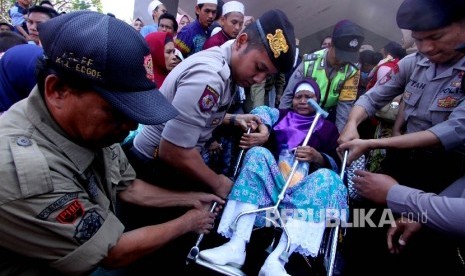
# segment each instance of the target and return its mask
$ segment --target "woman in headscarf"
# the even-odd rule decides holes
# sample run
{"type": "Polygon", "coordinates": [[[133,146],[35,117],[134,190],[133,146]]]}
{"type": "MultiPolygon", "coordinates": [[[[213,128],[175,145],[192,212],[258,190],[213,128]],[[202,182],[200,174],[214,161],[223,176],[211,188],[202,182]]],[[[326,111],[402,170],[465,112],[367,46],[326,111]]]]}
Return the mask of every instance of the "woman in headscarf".
{"type": "MultiPolygon", "coordinates": [[[[272,128],[271,134],[267,142],[268,148],[259,146],[249,149],[245,156],[242,168],[230,194],[218,228],[218,232],[231,240],[219,247],[203,251],[199,254],[203,259],[218,265],[227,265],[240,266],[244,263],[246,243],[249,241],[253,225],[264,225],[264,218],[251,213],[240,218],[234,233],[229,228],[232,223],[241,212],[254,210],[263,207],[273,206],[286,181],[281,168],[277,163],[276,158],[278,154],[277,147],[282,144],[287,144],[289,148],[295,148],[295,158],[301,162],[308,162],[310,166],[309,174],[298,181],[291,181],[296,184],[289,187],[279,208],[289,211],[291,217],[287,217],[286,228],[289,232],[291,244],[290,253],[296,251],[302,254],[316,256],[320,246],[325,226],[325,210],[336,210],[340,214],[342,209],[347,209],[347,190],[338,175],[337,156],[336,152],[338,132],[334,124],[321,117],[306,147],[301,145],[315,117],[315,110],[306,103],[311,98],[319,103],[320,97],[320,91],[316,82],[309,78],[303,80],[296,85],[291,110],[280,110],[264,106],[255,108],[251,113],[258,115],[264,124],[272,128]]],[[[287,239],[286,235],[282,235],[280,242],[275,249],[268,257],[261,269],[260,275],[287,275],[284,266],[285,262],[278,257],[285,250],[287,239]]],[[[345,220],[346,216],[342,216],[338,219],[345,220]]]]}
{"type": "Polygon", "coordinates": [[[177,14],[176,18],[178,25],[178,34],[182,29],[182,28],[189,24],[190,24],[190,19],[188,15],[186,14],[177,14]]]}
{"type": "MultiPolygon", "coordinates": [[[[169,72],[177,65],[181,62],[175,55],[175,48],[173,38],[171,34],[166,32],[155,32],[147,35],[145,39],[149,46],[150,50],[150,58],[146,59],[145,64],[146,68],[152,68],[147,72],[147,76],[156,83],[157,87],[160,88],[169,72]]],[[[123,149],[126,150],[131,149],[134,138],[142,129],[144,125],[139,124],[138,128],[130,133],[125,139],[122,144],[123,149]]]]}
{"type": "Polygon", "coordinates": [[[168,74],[179,62],[175,54],[175,50],[174,41],[172,35],[166,32],[156,32],[148,34],[145,38],[149,46],[152,60],[153,68],[153,75],[149,77],[157,84],[157,87],[161,87],[165,78],[168,74]]]}
{"type": "Polygon", "coordinates": [[[139,33],[141,30],[143,26],[144,28],[144,24],[143,22],[140,18],[137,18],[133,20],[132,23],[133,28],[137,30],[139,33]]]}

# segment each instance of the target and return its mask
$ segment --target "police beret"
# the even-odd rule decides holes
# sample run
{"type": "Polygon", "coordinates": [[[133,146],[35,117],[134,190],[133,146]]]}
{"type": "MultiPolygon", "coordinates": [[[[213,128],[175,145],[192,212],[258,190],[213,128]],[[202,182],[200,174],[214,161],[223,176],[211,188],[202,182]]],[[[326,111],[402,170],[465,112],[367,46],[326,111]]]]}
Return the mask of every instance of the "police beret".
{"type": "Polygon", "coordinates": [[[427,31],[445,27],[465,17],[464,9],[465,7],[465,0],[405,0],[399,7],[396,18],[399,28],[415,31],[427,31]]]}
{"type": "Polygon", "coordinates": [[[257,27],[262,41],[272,62],[279,71],[284,73],[292,70],[294,64],[296,48],[295,43],[296,43],[293,24],[289,20],[285,13],[280,10],[275,9],[266,12],[255,21],[257,27]]]}

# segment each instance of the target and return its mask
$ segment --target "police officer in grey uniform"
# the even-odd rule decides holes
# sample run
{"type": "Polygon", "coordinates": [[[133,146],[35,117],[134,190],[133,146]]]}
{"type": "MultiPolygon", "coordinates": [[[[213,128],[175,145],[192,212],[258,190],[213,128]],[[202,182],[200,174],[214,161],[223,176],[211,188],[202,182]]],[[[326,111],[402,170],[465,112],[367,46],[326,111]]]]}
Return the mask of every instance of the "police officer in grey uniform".
{"type": "MultiPolygon", "coordinates": [[[[160,90],[165,97],[178,109],[180,115],[164,124],[146,127],[135,137],[133,151],[141,159],[157,159],[168,165],[172,170],[189,177],[191,183],[194,180],[200,182],[219,196],[226,197],[233,183],[230,179],[211,170],[203,161],[200,154],[205,143],[211,136],[212,131],[221,124],[243,125],[258,125],[258,133],[246,134],[243,139],[242,146],[249,147],[259,143],[262,139],[268,135],[268,130],[255,115],[245,114],[232,115],[226,113],[233,98],[234,85],[249,87],[253,84],[262,82],[268,74],[273,74],[279,71],[286,72],[292,68],[295,49],[295,40],[293,27],[283,12],[278,10],[273,10],[264,14],[256,23],[249,26],[233,41],[226,43],[220,47],[214,47],[191,56],[174,69],[167,77],[160,90]]],[[[173,187],[177,183],[170,183],[173,187]]]]}
{"type": "MultiPolygon", "coordinates": [[[[378,85],[359,98],[351,112],[347,124],[339,139],[341,152],[349,149],[349,162],[371,149],[388,148],[386,158],[381,165],[383,173],[391,176],[399,183],[428,192],[439,193],[464,174],[465,165],[464,156],[456,151],[464,149],[465,141],[465,94],[461,86],[465,69],[465,55],[455,50],[457,46],[465,42],[465,1],[417,0],[405,0],[398,9],[397,22],[400,28],[412,30],[412,36],[416,41],[418,52],[407,56],[398,63],[398,67],[378,81],[378,85]],[[396,96],[403,93],[404,108],[405,135],[379,139],[360,140],[357,131],[357,126],[396,96]]],[[[364,261],[366,271],[382,267],[396,267],[396,273],[400,269],[406,273],[430,273],[432,268],[441,269],[445,276],[463,272],[454,243],[426,234],[414,245],[398,259],[389,264],[381,263],[390,260],[390,256],[380,255],[385,251],[385,230],[377,237],[371,236],[371,246],[358,246],[358,253],[351,254],[351,259],[347,261],[353,267],[360,266],[359,259],[364,261]],[[378,251],[373,248],[378,241],[378,251]],[[436,247],[434,254],[428,250],[436,247]]],[[[363,232],[363,229],[352,229],[351,233],[363,232]]],[[[369,238],[365,232],[360,239],[365,240],[369,238]]],[[[380,229],[370,229],[373,234],[380,229]]],[[[351,245],[362,243],[358,241],[351,245]]]]}
{"type": "Polygon", "coordinates": [[[135,173],[118,143],[139,123],[160,124],[176,116],[177,112],[155,88],[155,84],[146,78],[150,56],[148,46],[139,33],[126,23],[110,16],[94,12],[83,11],[66,14],[39,25],[40,36],[45,56],[38,61],[38,84],[28,98],[14,105],[0,117],[0,178],[2,182],[0,189],[0,275],[87,275],[98,266],[110,268],[122,267],[158,249],[168,242],[190,231],[203,233],[211,230],[214,217],[204,208],[214,201],[223,202],[218,196],[204,193],[174,193],[151,185],[135,177],[135,173]],[[180,217],[162,225],[153,225],[124,233],[124,227],[115,214],[117,198],[130,203],[156,207],[180,205],[193,208],[180,217]]]}
{"type": "MultiPolygon", "coordinates": [[[[128,153],[128,157],[138,173],[146,179],[151,179],[155,183],[169,189],[188,190],[203,190],[212,191],[218,196],[226,198],[233,184],[232,180],[222,174],[217,174],[205,164],[201,156],[202,149],[216,127],[221,124],[256,128],[254,133],[244,134],[240,145],[247,148],[264,142],[269,133],[267,127],[261,123],[257,116],[248,114],[227,114],[236,86],[248,87],[255,83],[260,83],[269,75],[277,72],[290,70],[293,65],[295,50],[295,40],[293,28],[286,15],[281,10],[271,10],[262,15],[259,20],[247,27],[235,40],[227,42],[219,47],[214,47],[194,54],[182,62],[168,75],[160,89],[162,93],[181,114],[164,124],[145,127],[134,139],[134,146],[128,153]]],[[[173,274],[187,274],[185,263],[186,254],[196,238],[186,235],[176,240],[176,249],[168,248],[146,258],[133,267],[132,272],[137,273],[153,266],[168,266],[173,274]]],[[[161,215],[169,217],[178,214],[176,209],[151,210],[130,207],[125,208],[130,228],[148,224],[161,215]]]]}

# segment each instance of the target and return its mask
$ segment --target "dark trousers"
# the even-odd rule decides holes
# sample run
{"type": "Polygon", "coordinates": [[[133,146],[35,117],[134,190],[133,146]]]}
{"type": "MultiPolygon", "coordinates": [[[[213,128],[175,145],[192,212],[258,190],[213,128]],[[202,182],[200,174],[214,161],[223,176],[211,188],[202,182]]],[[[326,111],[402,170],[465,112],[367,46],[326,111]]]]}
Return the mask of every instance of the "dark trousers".
{"type": "MultiPolygon", "coordinates": [[[[188,271],[192,271],[192,267],[188,268],[186,265],[186,258],[190,249],[194,244],[197,237],[196,233],[188,233],[170,242],[155,252],[139,260],[130,266],[127,270],[128,275],[153,275],[164,271],[174,275],[186,275],[188,271]]],[[[149,159],[139,153],[135,148],[132,147],[125,151],[129,161],[137,173],[137,177],[145,181],[170,190],[187,191],[208,191],[205,185],[196,183],[159,159],[149,159]]],[[[137,206],[123,203],[121,207],[120,217],[125,226],[125,232],[145,226],[160,224],[182,216],[189,208],[174,207],[172,208],[150,208],[137,206]]]]}
{"type": "MultiPolygon", "coordinates": [[[[348,228],[346,237],[343,247],[343,251],[345,259],[345,275],[430,275],[434,274],[443,275],[465,275],[465,269],[458,255],[458,241],[424,227],[409,242],[403,253],[399,255],[393,255],[388,252],[387,245],[387,230],[389,226],[378,228],[348,228]]],[[[400,184],[416,188],[428,192],[438,193],[442,191],[465,173],[464,157],[454,152],[415,150],[389,150],[385,159],[382,164],[382,172],[395,178],[400,184]]],[[[376,210],[372,218],[375,224],[379,222],[386,207],[376,205],[366,202],[352,204],[353,211],[365,210],[366,214],[371,208],[376,210]]]]}

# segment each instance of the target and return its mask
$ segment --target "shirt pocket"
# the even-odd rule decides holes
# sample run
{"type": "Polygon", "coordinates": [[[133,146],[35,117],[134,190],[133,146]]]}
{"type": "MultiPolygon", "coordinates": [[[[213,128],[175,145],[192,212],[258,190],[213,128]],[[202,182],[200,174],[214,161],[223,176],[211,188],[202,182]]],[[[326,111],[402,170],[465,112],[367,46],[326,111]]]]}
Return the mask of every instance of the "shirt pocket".
{"type": "Polygon", "coordinates": [[[406,90],[404,93],[402,98],[405,104],[404,112],[405,120],[406,120],[410,117],[418,105],[422,94],[418,92],[414,92],[408,91],[406,90]]]}
{"type": "Polygon", "coordinates": [[[431,116],[431,121],[433,125],[446,121],[452,112],[460,103],[465,98],[463,94],[440,94],[435,97],[430,106],[429,109],[431,116]]]}

